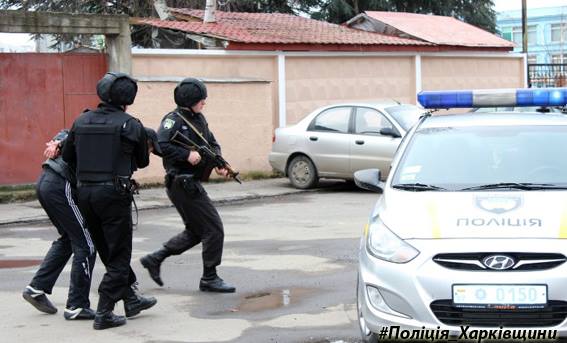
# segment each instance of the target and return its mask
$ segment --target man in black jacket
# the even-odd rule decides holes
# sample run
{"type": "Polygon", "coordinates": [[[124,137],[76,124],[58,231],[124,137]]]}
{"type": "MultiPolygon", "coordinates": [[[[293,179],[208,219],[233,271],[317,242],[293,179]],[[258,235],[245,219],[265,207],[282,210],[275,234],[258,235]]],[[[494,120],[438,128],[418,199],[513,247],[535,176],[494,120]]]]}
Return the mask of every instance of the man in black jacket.
{"type": "Polygon", "coordinates": [[[107,73],[97,84],[97,93],[101,100],[97,109],[86,111],[75,120],[63,150],[63,159],[76,165],[79,207],[84,216],[95,245],[106,268],[106,272],[99,287],[99,301],[93,327],[98,330],[124,325],[127,319],[112,312],[117,301],[124,300],[126,318],[153,306],[158,301],[154,298],[145,298],[137,294],[132,286],[137,279],[130,266],[132,247],[132,223],[131,210],[133,182],[131,180],[132,173],[138,168],[145,168],[149,163],[148,145],[146,133],[140,121],[125,112],[126,106],[132,104],[137,92],[137,83],[125,73],[107,73]]]}
{"type": "MultiPolygon", "coordinates": [[[[164,259],[171,255],[178,255],[202,242],[203,274],[199,284],[200,291],[221,292],[226,293],[235,292],[235,288],[221,279],[217,274],[216,268],[221,262],[224,239],[224,231],[221,219],[200,181],[207,178],[211,170],[211,161],[194,150],[190,150],[172,141],[173,137],[178,131],[197,144],[207,146],[218,154],[222,151],[209,127],[202,112],[207,94],[205,84],[196,78],[186,78],[178,84],[174,91],[174,100],[178,106],[176,110],[167,114],[163,119],[158,131],[158,139],[163,155],[163,163],[166,170],[166,189],[168,196],[180,214],[185,225],[185,230],[164,243],[162,248],[141,258],[141,263],[149,272],[152,279],[159,285],[163,285],[160,275],[160,266],[164,259]]],[[[218,174],[226,177],[228,173],[225,168],[214,168],[218,174]]]]}
{"type": "Polygon", "coordinates": [[[95,313],[90,307],[89,295],[93,268],[96,257],[96,251],[89,233],[84,226],[83,219],[76,203],[76,182],[74,169],[65,162],[60,155],[60,146],[68,136],[68,130],[62,130],[48,143],[44,155],[49,158],[42,164],[43,170],[36,185],[38,199],[60,236],[57,240],[53,242],[42,263],[29,285],[23,290],[23,298],[42,312],[53,314],[57,312],[57,308],[50,302],[46,295],[51,293],[55,282],[73,253],[67,304],[64,312],[64,318],[68,320],[87,319],[94,319],[95,313]]]}

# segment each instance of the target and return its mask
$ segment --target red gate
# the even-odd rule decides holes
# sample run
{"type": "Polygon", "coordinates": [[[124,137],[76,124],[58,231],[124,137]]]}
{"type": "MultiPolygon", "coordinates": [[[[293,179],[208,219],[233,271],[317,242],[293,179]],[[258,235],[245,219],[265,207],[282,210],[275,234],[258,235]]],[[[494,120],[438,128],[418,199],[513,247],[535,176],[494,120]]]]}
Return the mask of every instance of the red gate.
{"type": "Polygon", "coordinates": [[[41,171],[41,164],[44,159],[42,153],[46,143],[62,128],[69,128],[76,117],[87,107],[95,107],[99,101],[96,95],[96,83],[107,70],[106,55],[85,53],[56,54],[42,53],[0,53],[0,185],[26,183],[34,182],[41,171]]]}

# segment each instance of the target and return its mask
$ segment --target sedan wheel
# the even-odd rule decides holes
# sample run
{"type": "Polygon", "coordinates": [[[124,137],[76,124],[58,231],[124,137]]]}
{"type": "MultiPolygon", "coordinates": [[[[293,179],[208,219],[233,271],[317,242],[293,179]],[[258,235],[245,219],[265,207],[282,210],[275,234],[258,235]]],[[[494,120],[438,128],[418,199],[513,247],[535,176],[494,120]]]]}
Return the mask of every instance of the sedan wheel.
{"type": "Polygon", "coordinates": [[[312,162],[308,157],[304,156],[298,156],[293,159],[289,165],[288,170],[288,176],[293,186],[297,188],[304,189],[312,188],[316,185],[318,180],[316,168],[312,162]]]}

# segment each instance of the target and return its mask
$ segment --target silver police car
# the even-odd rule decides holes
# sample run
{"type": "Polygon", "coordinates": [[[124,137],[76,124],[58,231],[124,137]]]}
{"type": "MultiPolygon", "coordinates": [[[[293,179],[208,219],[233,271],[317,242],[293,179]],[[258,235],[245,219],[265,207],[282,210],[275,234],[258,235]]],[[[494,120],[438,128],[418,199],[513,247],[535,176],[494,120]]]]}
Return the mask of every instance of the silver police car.
{"type": "MultiPolygon", "coordinates": [[[[362,170],[355,173],[355,182],[363,188],[382,192],[361,238],[357,290],[357,304],[359,325],[365,342],[377,342],[382,328],[396,326],[410,330],[439,329],[459,334],[461,326],[484,328],[531,328],[554,329],[559,335],[567,333],[567,158],[567,116],[554,113],[481,113],[441,116],[424,116],[405,137],[392,163],[392,169],[385,183],[380,182],[381,170],[362,170]]],[[[442,92],[419,98],[424,107],[467,107],[494,105],[502,98],[509,105],[514,95],[525,103],[534,103],[526,90],[517,90],[512,96],[509,90],[487,101],[486,92],[469,96],[443,96],[442,92]]],[[[566,105],[567,89],[559,89],[559,93],[549,94],[545,101],[540,99],[534,106],[553,100],[552,105],[566,105]]]]}
{"type": "Polygon", "coordinates": [[[269,155],[269,162],[273,168],[288,176],[293,186],[301,189],[314,187],[320,178],[330,178],[352,180],[354,171],[367,168],[380,168],[384,176],[387,176],[389,166],[401,139],[425,111],[421,108],[411,104],[384,103],[346,103],[323,107],[314,111],[295,125],[276,129],[271,153],[269,155]]]}

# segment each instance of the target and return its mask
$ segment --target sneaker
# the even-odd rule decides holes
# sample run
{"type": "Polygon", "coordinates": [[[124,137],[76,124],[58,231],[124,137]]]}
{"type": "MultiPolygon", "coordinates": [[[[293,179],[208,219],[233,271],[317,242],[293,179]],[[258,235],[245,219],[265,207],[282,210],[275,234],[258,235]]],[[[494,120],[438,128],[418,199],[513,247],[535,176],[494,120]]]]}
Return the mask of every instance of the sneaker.
{"type": "Polygon", "coordinates": [[[51,303],[45,294],[45,292],[41,290],[37,290],[30,286],[27,286],[24,290],[22,294],[23,298],[36,308],[38,310],[42,312],[50,314],[54,314],[57,312],[57,308],[51,303]]]}
{"type": "Polygon", "coordinates": [[[78,308],[73,307],[69,308],[66,308],[64,312],[64,318],[67,320],[93,320],[95,317],[95,311],[89,308],[78,308]]]}

